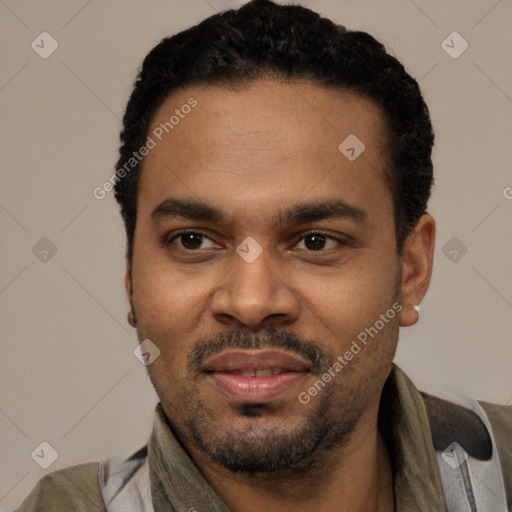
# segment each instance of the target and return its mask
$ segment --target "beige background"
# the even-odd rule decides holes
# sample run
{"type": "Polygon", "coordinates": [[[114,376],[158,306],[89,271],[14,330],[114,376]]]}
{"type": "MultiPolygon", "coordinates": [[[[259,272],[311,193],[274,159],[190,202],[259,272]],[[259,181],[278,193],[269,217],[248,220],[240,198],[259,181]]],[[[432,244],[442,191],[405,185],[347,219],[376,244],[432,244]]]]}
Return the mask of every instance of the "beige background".
{"type": "MultiPolygon", "coordinates": [[[[61,467],[100,459],[108,454],[132,451],[145,443],[150,431],[155,397],[143,367],[133,355],[137,337],[125,321],[127,309],[122,285],[124,248],[123,228],[112,194],[100,202],[91,193],[111,175],[117,154],[120,121],[136,70],[147,51],[165,36],[185,28],[230,5],[229,0],[49,1],[0,0],[0,33],[2,52],[0,83],[2,181],[0,207],[2,265],[0,271],[0,307],[2,318],[2,357],[0,363],[0,511],[14,509],[42,475],[61,467]],[[59,457],[47,471],[40,468],[30,455],[43,440],[53,445],[59,457]],[[48,59],[42,59],[30,46],[42,31],[48,31],[60,46],[48,59]],[[49,238],[59,251],[45,263],[31,251],[43,236],[49,238]]],[[[430,209],[439,221],[434,280],[418,325],[402,331],[397,361],[423,389],[463,393],[499,403],[512,402],[512,235],[512,71],[512,3],[508,0],[385,0],[321,0],[300,2],[351,28],[364,29],[383,41],[421,83],[437,132],[435,155],[437,183],[430,209]],[[455,30],[470,44],[461,56],[453,60],[440,45],[455,30]],[[446,245],[454,236],[467,247],[468,253],[453,263],[453,247],[446,245]]]]}

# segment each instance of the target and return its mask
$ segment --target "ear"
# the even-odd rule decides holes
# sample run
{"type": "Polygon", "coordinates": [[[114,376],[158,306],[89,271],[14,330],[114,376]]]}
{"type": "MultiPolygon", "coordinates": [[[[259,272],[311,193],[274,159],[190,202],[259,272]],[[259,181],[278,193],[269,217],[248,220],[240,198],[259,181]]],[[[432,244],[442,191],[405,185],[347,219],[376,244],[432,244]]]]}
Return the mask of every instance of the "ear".
{"type": "Polygon", "coordinates": [[[419,314],[414,307],[420,304],[426,294],[429,287],[432,271],[436,227],[434,218],[428,214],[424,214],[418,221],[414,228],[405,241],[402,256],[402,283],[401,288],[402,304],[403,308],[400,313],[399,322],[399,326],[410,326],[415,324],[419,318],[419,314]]]}
{"type": "Polygon", "coordinates": [[[125,259],[126,259],[125,280],[124,278],[125,289],[127,296],[128,301],[130,305],[130,310],[128,313],[127,318],[128,322],[132,327],[136,327],[136,319],[135,312],[133,307],[132,292],[132,286],[131,267],[132,269],[131,261],[127,247],[125,259]]]}

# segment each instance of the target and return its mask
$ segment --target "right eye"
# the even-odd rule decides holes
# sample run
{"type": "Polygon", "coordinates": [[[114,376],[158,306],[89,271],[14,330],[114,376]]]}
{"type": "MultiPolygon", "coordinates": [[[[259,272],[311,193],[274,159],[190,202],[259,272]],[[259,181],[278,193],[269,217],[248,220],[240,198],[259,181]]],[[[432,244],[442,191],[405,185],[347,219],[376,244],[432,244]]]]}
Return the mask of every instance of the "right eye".
{"type": "Polygon", "coordinates": [[[167,242],[167,245],[174,244],[183,249],[193,251],[197,250],[216,246],[216,244],[204,234],[196,231],[183,231],[176,234],[167,242]],[[203,242],[210,243],[204,247],[203,242]]]}

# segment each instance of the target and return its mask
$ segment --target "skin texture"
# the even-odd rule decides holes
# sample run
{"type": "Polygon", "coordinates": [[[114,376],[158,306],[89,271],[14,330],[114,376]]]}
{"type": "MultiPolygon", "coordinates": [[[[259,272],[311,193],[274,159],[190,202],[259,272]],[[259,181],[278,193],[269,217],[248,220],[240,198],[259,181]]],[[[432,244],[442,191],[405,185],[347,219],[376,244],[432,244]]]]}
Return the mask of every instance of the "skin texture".
{"type": "Polygon", "coordinates": [[[173,92],[154,116],[150,133],[192,97],[199,103],[145,158],[139,186],[137,222],[132,262],[127,264],[126,287],[136,317],[139,340],[150,339],[162,353],[147,369],[171,425],[211,485],[232,510],[312,510],[381,511],[394,509],[391,468],[386,448],[377,429],[379,398],[396,350],[399,326],[413,325],[419,317],[412,307],[420,303],[429,286],[436,224],[430,215],[424,215],[408,238],[402,256],[397,255],[391,193],[385,181],[386,151],[385,125],[378,106],[355,94],[304,82],[286,83],[261,79],[237,90],[211,86],[196,86],[173,92]],[[320,359],[290,388],[271,401],[255,407],[235,401],[217,388],[191,357],[200,346],[216,354],[234,347],[249,347],[277,347],[296,354],[309,345],[316,348],[320,359]],[[371,326],[397,302],[403,309],[306,405],[297,400],[299,393],[307,391],[366,328],[371,326]],[[328,202],[341,200],[363,212],[358,218],[329,218],[275,223],[277,215],[299,204],[328,202]],[[220,209],[223,219],[201,220],[166,215],[152,216],[152,212],[168,198],[200,202],[220,209]],[[349,161],[337,147],[351,133],[365,143],[365,151],[354,161],[349,161]],[[263,252],[249,264],[235,250],[249,236],[256,240],[263,252]],[[177,233],[186,228],[206,236],[193,238],[194,249],[177,233]],[[336,239],[305,237],[319,230],[336,239]],[[312,241],[319,242],[321,250],[312,250],[312,241]],[[296,345],[283,344],[292,338],[296,345]]]}

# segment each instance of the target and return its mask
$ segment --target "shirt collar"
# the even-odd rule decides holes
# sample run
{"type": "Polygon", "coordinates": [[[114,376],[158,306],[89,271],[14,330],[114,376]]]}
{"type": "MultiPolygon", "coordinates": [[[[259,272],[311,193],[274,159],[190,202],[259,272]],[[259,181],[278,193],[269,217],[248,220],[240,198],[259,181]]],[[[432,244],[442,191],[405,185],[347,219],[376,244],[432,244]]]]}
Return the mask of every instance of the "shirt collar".
{"type": "Polygon", "coordinates": [[[164,411],[159,403],[155,411],[153,431],[148,446],[148,451],[153,502],[155,512],[168,511],[171,503],[172,510],[222,512],[231,512],[229,509],[209,484],[173,433],[169,426],[164,411]]]}

